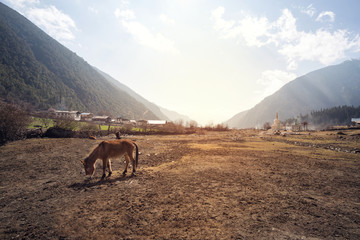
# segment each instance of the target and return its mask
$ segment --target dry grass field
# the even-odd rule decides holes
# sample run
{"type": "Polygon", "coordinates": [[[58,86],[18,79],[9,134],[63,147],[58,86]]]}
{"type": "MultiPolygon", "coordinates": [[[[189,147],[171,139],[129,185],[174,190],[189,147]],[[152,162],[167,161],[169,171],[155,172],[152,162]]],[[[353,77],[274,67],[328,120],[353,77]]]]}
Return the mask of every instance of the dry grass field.
{"type": "Polygon", "coordinates": [[[164,136],[128,136],[137,142],[141,151],[137,176],[121,176],[124,166],[123,159],[113,159],[113,176],[101,181],[102,170],[100,160],[94,177],[86,182],[81,162],[102,140],[76,139],[35,139],[13,142],[0,147],[0,239],[360,239],[360,146],[359,131],[325,132],[308,132],[295,135],[277,136],[254,130],[241,130],[224,132],[207,132],[199,134],[164,136]]]}

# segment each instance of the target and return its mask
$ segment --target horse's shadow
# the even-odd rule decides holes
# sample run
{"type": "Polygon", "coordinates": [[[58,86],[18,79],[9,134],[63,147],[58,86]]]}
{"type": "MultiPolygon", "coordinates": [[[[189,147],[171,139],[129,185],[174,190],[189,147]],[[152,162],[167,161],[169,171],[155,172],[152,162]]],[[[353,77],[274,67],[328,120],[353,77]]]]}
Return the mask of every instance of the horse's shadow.
{"type": "Polygon", "coordinates": [[[125,176],[121,176],[117,178],[111,178],[107,177],[98,181],[94,181],[94,179],[89,179],[82,182],[76,183],[74,183],[68,186],[70,188],[78,190],[95,187],[95,186],[106,185],[112,184],[116,182],[120,182],[125,181],[129,179],[133,178],[133,176],[128,176],[130,177],[125,176]]]}

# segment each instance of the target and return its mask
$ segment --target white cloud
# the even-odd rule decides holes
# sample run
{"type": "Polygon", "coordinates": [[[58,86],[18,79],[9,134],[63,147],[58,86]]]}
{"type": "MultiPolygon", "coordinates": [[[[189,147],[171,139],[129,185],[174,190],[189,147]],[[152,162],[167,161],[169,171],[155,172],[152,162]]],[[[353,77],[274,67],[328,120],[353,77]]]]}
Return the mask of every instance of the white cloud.
{"type": "Polygon", "coordinates": [[[296,25],[296,20],[288,9],[283,9],[282,14],[276,22],[272,23],[272,27],[273,33],[271,36],[272,37],[274,42],[278,44],[289,43],[294,41],[298,38],[300,34],[297,30],[296,25]]]}
{"type": "Polygon", "coordinates": [[[271,42],[272,40],[270,30],[271,30],[271,26],[268,21],[268,19],[263,17],[259,18],[248,16],[240,21],[239,22],[239,26],[234,28],[234,29],[238,29],[236,32],[240,33],[243,37],[248,46],[253,46],[260,47],[265,45],[271,42]]]}
{"type": "Polygon", "coordinates": [[[257,80],[258,84],[262,85],[261,98],[271,95],[287,83],[293,80],[297,77],[294,73],[285,72],[280,70],[267,70],[262,73],[261,78],[257,80]]]}
{"type": "Polygon", "coordinates": [[[63,13],[54,6],[51,6],[47,8],[31,8],[26,11],[26,16],[33,22],[40,27],[51,36],[60,41],[66,41],[73,40],[75,37],[72,31],[77,29],[74,21],[67,15],[63,13]]]}
{"type": "Polygon", "coordinates": [[[96,8],[92,7],[88,7],[88,11],[89,11],[94,14],[97,15],[98,15],[99,12],[96,8]]]}
{"type": "Polygon", "coordinates": [[[162,15],[159,15],[159,18],[164,24],[169,25],[174,25],[175,23],[175,21],[164,14],[160,14],[162,15]]]}
{"type": "Polygon", "coordinates": [[[334,22],[335,20],[335,14],[333,12],[329,11],[324,11],[320,13],[316,19],[316,21],[323,22],[329,21],[330,22],[334,22]]]}
{"type": "Polygon", "coordinates": [[[308,5],[305,9],[301,9],[301,13],[302,12],[310,16],[311,17],[313,17],[316,11],[316,10],[311,3],[310,5],[308,5]]]}
{"type": "Polygon", "coordinates": [[[283,55],[287,58],[289,64],[294,64],[294,62],[306,60],[317,61],[325,65],[329,65],[337,60],[345,57],[345,52],[352,49],[359,51],[360,38],[358,35],[352,40],[349,39],[349,33],[345,30],[338,30],[332,33],[321,29],[313,33],[308,33],[302,32],[298,40],[290,44],[284,44],[279,51],[283,55]]]}
{"type": "Polygon", "coordinates": [[[128,9],[124,10],[116,9],[114,13],[117,18],[122,19],[122,21],[127,21],[132,20],[136,18],[135,13],[131,10],[128,9]]]}
{"type": "Polygon", "coordinates": [[[221,32],[221,37],[224,38],[231,38],[236,37],[239,33],[239,29],[234,27],[235,23],[233,20],[229,21],[223,19],[223,15],[225,11],[226,10],[222,7],[219,7],[212,12],[212,17],[215,21],[214,29],[217,31],[221,32]]]}
{"type": "Polygon", "coordinates": [[[166,52],[174,54],[180,54],[179,50],[175,46],[175,42],[165,37],[160,33],[153,34],[146,26],[139,22],[135,21],[136,17],[133,11],[129,9],[122,10],[117,8],[114,13],[116,17],[129,34],[140,44],[154,49],[162,52],[166,52]]]}
{"type": "MultiPolygon", "coordinates": [[[[296,19],[288,9],[284,9],[281,16],[275,21],[271,22],[265,17],[257,17],[245,15],[243,18],[237,21],[233,20],[225,20],[223,17],[225,10],[223,7],[219,7],[212,12],[212,18],[214,21],[214,28],[219,34],[220,38],[225,38],[242,39],[247,46],[261,47],[270,44],[274,44],[278,53],[284,56],[288,63],[287,69],[292,70],[296,69],[299,61],[309,60],[312,61],[317,61],[325,65],[331,64],[337,60],[345,57],[347,51],[359,51],[360,41],[359,35],[352,37],[348,31],[344,30],[338,30],[334,31],[319,29],[314,32],[310,32],[298,31],[296,25],[296,19]]],[[[321,19],[328,16],[332,22],[335,15],[331,12],[324,12],[317,17],[321,19]]]]}

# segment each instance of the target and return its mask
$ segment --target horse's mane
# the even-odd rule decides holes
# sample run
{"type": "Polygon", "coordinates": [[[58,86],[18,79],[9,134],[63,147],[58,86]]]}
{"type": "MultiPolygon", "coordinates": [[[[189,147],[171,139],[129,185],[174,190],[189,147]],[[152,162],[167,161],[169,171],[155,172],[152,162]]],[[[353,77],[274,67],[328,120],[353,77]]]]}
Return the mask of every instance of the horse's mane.
{"type": "Polygon", "coordinates": [[[100,143],[90,154],[85,160],[85,163],[90,163],[95,162],[99,155],[101,151],[102,149],[103,151],[104,145],[104,141],[100,143]]]}

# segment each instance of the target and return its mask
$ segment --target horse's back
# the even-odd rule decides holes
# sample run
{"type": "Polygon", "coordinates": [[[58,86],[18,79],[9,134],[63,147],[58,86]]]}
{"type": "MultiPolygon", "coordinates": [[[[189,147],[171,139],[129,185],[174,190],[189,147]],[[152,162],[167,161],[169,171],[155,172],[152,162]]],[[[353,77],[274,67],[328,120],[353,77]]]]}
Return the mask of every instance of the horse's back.
{"type": "Polygon", "coordinates": [[[103,142],[104,152],[109,157],[117,157],[121,156],[125,153],[129,152],[130,151],[132,152],[134,148],[134,146],[131,140],[123,139],[119,139],[121,140],[111,140],[105,141],[103,142]]]}

